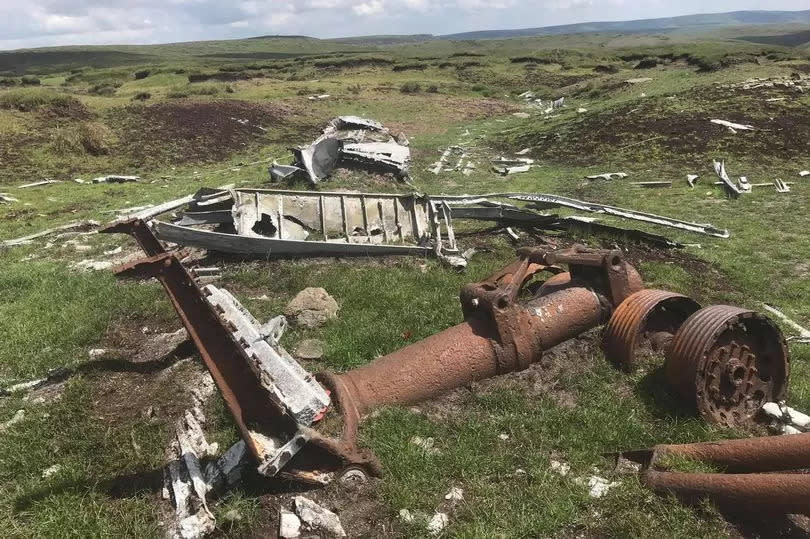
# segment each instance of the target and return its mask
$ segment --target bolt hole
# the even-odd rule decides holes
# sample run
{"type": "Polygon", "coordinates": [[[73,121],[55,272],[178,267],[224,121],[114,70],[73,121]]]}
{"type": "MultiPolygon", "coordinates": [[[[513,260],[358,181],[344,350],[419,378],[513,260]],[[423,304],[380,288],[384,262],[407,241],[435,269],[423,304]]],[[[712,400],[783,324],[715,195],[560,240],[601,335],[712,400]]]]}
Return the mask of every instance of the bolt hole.
{"type": "Polygon", "coordinates": [[[508,305],[509,304],[508,300],[505,296],[501,296],[498,300],[497,303],[497,307],[500,309],[505,309],[508,305]]]}
{"type": "Polygon", "coordinates": [[[733,371],[732,375],[735,382],[738,382],[743,380],[745,376],[747,370],[743,367],[738,367],[733,371]]]}
{"type": "Polygon", "coordinates": [[[614,256],[611,260],[611,265],[614,266],[619,266],[621,262],[621,258],[618,256],[614,256]]]}

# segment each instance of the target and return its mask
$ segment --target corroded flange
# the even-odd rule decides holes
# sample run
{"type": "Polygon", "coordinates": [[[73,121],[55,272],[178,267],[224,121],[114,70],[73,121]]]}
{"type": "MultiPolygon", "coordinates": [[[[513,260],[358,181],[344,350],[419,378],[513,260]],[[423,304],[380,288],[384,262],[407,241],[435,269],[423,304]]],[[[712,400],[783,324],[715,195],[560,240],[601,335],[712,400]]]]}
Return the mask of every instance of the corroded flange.
{"type": "Polygon", "coordinates": [[[672,336],[689,316],[700,309],[700,305],[692,299],[677,293],[651,289],[645,289],[631,295],[617,307],[605,329],[603,337],[603,348],[605,355],[616,367],[628,372],[635,370],[639,349],[650,343],[661,345],[672,336]]]}
{"type": "Polygon", "coordinates": [[[789,360],[786,342],[779,328],[768,318],[758,313],[733,306],[717,305],[700,310],[687,319],[676,334],[668,351],[666,365],[667,375],[673,387],[684,400],[695,406],[699,414],[708,421],[728,426],[738,426],[749,422],[766,402],[784,400],[788,386],[789,360]]]}

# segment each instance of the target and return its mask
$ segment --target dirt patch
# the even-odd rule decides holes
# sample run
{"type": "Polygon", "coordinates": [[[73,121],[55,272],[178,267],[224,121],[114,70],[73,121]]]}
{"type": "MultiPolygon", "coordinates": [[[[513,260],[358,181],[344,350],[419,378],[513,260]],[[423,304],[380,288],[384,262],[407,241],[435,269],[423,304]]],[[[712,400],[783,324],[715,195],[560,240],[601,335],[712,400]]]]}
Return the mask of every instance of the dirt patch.
{"type": "Polygon", "coordinates": [[[152,167],[161,163],[210,162],[221,161],[236,152],[244,151],[257,144],[293,140],[291,131],[296,134],[302,127],[295,119],[295,110],[288,105],[276,103],[258,103],[235,100],[184,100],[144,106],[133,105],[110,113],[112,117],[108,123],[117,126],[117,134],[122,143],[113,151],[125,154],[133,160],[135,165],[152,167]]]}

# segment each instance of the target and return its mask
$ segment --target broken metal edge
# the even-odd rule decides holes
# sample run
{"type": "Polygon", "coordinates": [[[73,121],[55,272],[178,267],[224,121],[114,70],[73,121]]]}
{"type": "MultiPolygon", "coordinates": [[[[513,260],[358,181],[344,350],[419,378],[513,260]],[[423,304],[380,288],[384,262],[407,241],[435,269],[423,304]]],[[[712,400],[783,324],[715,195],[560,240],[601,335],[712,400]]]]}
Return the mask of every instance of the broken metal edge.
{"type": "Polygon", "coordinates": [[[199,230],[188,227],[171,224],[159,221],[152,221],[151,226],[157,238],[163,241],[234,254],[273,256],[332,256],[336,257],[357,256],[424,255],[434,253],[434,248],[430,246],[393,245],[360,243],[343,243],[320,241],[279,239],[244,236],[199,230]]]}

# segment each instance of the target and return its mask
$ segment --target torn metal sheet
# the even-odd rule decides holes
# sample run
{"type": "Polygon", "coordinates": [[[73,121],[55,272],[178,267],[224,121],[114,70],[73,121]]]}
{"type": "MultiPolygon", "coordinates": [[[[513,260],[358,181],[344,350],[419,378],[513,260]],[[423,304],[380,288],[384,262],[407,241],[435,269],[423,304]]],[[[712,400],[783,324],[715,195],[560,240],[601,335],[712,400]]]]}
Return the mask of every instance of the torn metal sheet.
{"type": "Polygon", "coordinates": [[[138,176],[112,175],[108,175],[95,178],[90,182],[95,184],[100,183],[119,183],[138,182],[141,178],[138,176]]]}
{"type": "Polygon", "coordinates": [[[595,203],[549,194],[504,194],[507,198],[529,202],[533,202],[544,208],[560,206],[593,213],[602,213],[619,217],[651,223],[717,237],[724,238],[730,237],[728,230],[717,228],[710,224],[701,224],[684,221],[668,217],[595,203]]]}
{"type": "Polygon", "coordinates": [[[5,193],[0,193],[0,203],[5,204],[16,202],[19,202],[19,199],[12,197],[5,193]]]}
{"type": "Polygon", "coordinates": [[[773,181],[773,184],[777,192],[781,193],[785,193],[790,192],[790,188],[788,184],[781,179],[778,178],[773,181]]]}
{"type": "Polygon", "coordinates": [[[399,174],[405,174],[408,168],[410,159],[410,150],[408,146],[403,146],[396,142],[369,142],[367,143],[358,143],[344,144],[341,150],[341,158],[345,161],[353,161],[365,165],[381,165],[386,168],[394,170],[399,174]]]}
{"type": "Polygon", "coordinates": [[[117,215],[118,220],[140,219],[147,220],[176,209],[196,201],[202,201],[222,196],[223,194],[227,194],[226,190],[232,188],[234,185],[227,185],[214,189],[199,189],[196,194],[189,195],[153,206],[148,207],[134,213],[128,212],[117,215]]]}
{"type": "Polygon", "coordinates": [[[714,161],[713,164],[716,173],[723,183],[728,194],[733,198],[737,198],[743,192],[738,185],[731,180],[727,174],[724,161],[714,161]]]}
{"type": "Polygon", "coordinates": [[[699,179],[699,175],[693,174],[688,174],[687,177],[687,181],[690,187],[694,189],[697,180],[699,179]]]}
{"type": "Polygon", "coordinates": [[[299,167],[291,165],[283,165],[274,161],[269,169],[269,173],[273,182],[279,182],[290,179],[297,174],[302,173],[303,169],[299,167]]]}
{"type": "Polygon", "coordinates": [[[804,170],[799,172],[799,176],[801,177],[805,177],[810,176],[810,170],[804,170]]]}
{"type": "Polygon", "coordinates": [[[231,210],[215,210],[217,211],[199,212],[184,212],[180,221],[173,223],[182,226],[192,226],[216,224],[229,224],[233,223],[233,218],[231,210]]]}

